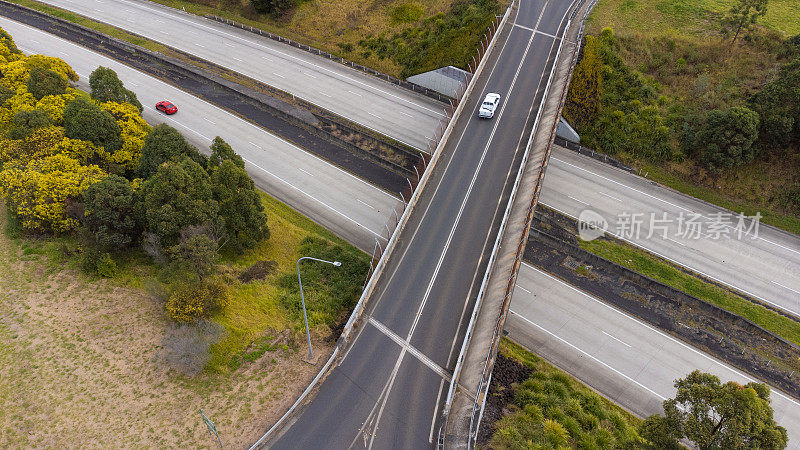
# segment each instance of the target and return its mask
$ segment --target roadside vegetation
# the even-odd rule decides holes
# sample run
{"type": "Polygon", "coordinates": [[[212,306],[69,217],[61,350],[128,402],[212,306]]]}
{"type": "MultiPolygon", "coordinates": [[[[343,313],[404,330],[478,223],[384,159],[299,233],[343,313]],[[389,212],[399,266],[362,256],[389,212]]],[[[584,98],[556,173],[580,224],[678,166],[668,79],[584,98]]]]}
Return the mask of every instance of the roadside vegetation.
{"type": "Polygon", "coordinates": [[[491,21],[509,4],[510,0],[439,0],[423,2],[411,0],[251,0],[247,1],[229,0],[154,0],[159,3],[200,15],[211,14],[235,20],[292,39],[377,70],[401,78],[448,65],[466,68],[491,21]]]}
{"type": "Polygon", "coordinates": [[[664,414],[650,416],[642,421],[598,394],[569,375],[559,370],[505,337],[501,342],[499,358],[510,360],[530,372],[526,379],[520,383],[500,387],[497,395],[512,399],[504,408],[504,416],[496,422],[487,447],[493,449],[560,448],[649,449],[667,450],[684,448],[679,442],[689,441],[699,448],[748,448],[781,449],[787,445],[787,431],[774,421],[769,387],[761,383],[739,384],[735,382],[722,383],[717,376],[696,371],[675,382],[676,396],[663,402],[664,414]]]}
{"type": "Polygon", "coordinates": [[[597,239],[590,241],[580,241],[580,248],[602,257],[631,270],[713,304],[734,314],[738,315],[791,342],[800,345],[800,323],[765,307],[752,302],[729,290],[697,277],[678,268],[670,263],[628,244],[602,239],[597,239]]]}
{"type": "Polygon", "coordinates": [[[576,126],[584,145],[614,156],[649,173],[650,178],[687,193],[748,215],[760,211],[765,222],[800,234],[800,116],[796,105],[800,104],[800,11],[790,1],[772,0],[637,1],[601,0],[591,14],[580,62],[575,69],[564,116],[576,126]]]}
{"type": "Polygon", "coordinates": [[[508,388],[513,389],[512,401],[505,409],[504,417],[495,423],[489,447],[495,449],[545,448],[630,448],[641,447],[642,440],[636,432],[641,421],[623,409],[596,393],[567,374],[559,370],[512,341],[504,338],[500,347],[501,356],[512,360],[528,369],[530,373],[526,381],[508,388]]]}
{"type": "Polygon", "coordinates": [[[294,263],[301,254],[343,261],[342,267],[305,265],[310,326],[319,336],[327,338],[357,300],[369,263],[366,255],[255,188],[240,156],[219,137],[213,140],[208,157],[187,142],[178,131],[164,124],[151,128],[141,117],[142,106],[111,69],[100,67],[91,74],[89,95],[70,86],[78,77],[61,59],[40,55],[25,56],[15,46],[11,37],[0,29],[0,189],[7,211],[7,233],[16,239],[51,240],[58,243],[57,259],[67,258],[92,277],[110,278],[127,287],[144,288],[176,325],[211,321],[223,330],[200,352],[184,355],[191,361],[184,373],[195,374],[204,369],[223,372],[240,367],[243,354],[253,341],[284,332],[298,333],[303,329],[294,263]]]}

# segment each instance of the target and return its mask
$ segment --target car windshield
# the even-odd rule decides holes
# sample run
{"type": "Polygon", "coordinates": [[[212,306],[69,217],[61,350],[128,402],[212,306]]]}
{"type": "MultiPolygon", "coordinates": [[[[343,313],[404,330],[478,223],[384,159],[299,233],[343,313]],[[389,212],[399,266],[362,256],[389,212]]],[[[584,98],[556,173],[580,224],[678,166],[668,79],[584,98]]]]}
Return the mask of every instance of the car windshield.
{"type": "Polygon", "coordinates": [[[483,103],[483,106],[488,107],[490,107],[494,104],[491,102],[487,101],[483,103]]]}
{"type": "Polygon", "coordinates": [[[164,103],[164,106],[169,109],[173,108],[174,106],[173,104],[169,103],[164,103]]]}

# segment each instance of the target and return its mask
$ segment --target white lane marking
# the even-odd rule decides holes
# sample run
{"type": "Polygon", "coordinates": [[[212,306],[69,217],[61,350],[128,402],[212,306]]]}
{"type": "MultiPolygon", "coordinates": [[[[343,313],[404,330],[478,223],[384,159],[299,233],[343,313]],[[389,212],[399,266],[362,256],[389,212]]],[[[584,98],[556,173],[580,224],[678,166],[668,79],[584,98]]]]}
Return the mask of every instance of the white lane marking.
{"type": "Polygon", "coordinates": [[[622,200],[600,191],[598,191],[598,194],[602,195],[617,201],[622,203],[622,200]]]}
{"type": "Polygon", "coordinates": [[[282,75],[274,72],[272,72],[272,74],[280,78],[284,78],[286,77],[282,75]]]}
{"type": "Polygon", "coordinates": [[[263,148],[259,145],[251,141],[249,141],[247,142],[254,146],[258,148],[263,150],[263,148]]]}
{"type": "Polygon", "coordinates": [[[205,117],[203,117],[203,121],[204,120],[214,125],[215,125],[217,124],[213,121],[205,117]]]}
{"type": "MultiPolygon", "coordinates": [[[[595,173],[589,170],[554,157],[550,158],[554,160],[569,166],[588,173],[602,179],[626,188],[645,196],[664,203],[679,209],[695,214],[697,214],[705,219],[714,220],[703,214],[698,213],[690,209],[660,198],[656,196],[627,185],[623,183],[595,173]]],[[[754,236],[753,239],[763,240],[763,241],[800,255],[800,250],[796,250],[769,240],[762,237],[754,236]]],[[[722,223],[727,227],[735,231],[735,227],[722,223]]],[[[723,211],[729,211],[722,208],[719,208],[723,211]]],[[[749,236],[749,233],[744,234],[749,236]]],[[[695,198],[686,196],[693,199],[695,198]]]]}
{"type": "Polygon", "coordinates": [[[300,167],[296,167],[299,168],[297,169],[313,177],[314,175],[310,172],[300,167]]]}
{"type": "Polygon", "coordinates": [[[195,43],[195,45],[200,47],[203,48],[207,48],[203,45],[198,43],[195,43]]]}
{"type": "Polygon", "coordinates": [[[399,113],[404,115],[408,117],[412,117],[413,118],[414,116],[405,112],[402,111],[398,111],[399,113]]]}
{"type": "Polygon", "coordinates": [[[611,338],[621,343],[629,348],[633,347],[632,346],[619,339],[612,335],[604,331],[602,331],[602,333],[611,338]]]}
{"type": "Polygon", "coordinates": [[[231,57],[235,60],[240,61],[238,62],[243,62],[243,60],[237,57],[231,57]]]}
{"type": "Polygon", "coordinates": [[[303,72],[302,72],[304,75],[314,79],[317,79],[317,77],[309,73],[303,72]]]}
{"type": "Polygon", "coordinates": [[[375,208],[373,207],[369,204],[359,199],[355,199],[360,203],[361,203],[366,206],[374,210],[375,208]]]}
{"type": "Polygon", "coordinates": [[[523,291],[529,294],[533,293],[529,290],[523,287],[518,284],[516,284],[515,287],[522,290],[523,291]]]}
{"type": "Polygon", "coordinates": [[[584,205],[587,205],[588,207],[588,203],[587,203],[572,196],[568,195],[566,196],[569,197],[571,199],[584,205]]]}
{"type": "Polygon", "coordinates": [[[226,42],[223,44],[229,47],[235,47],[234,45],[228,42],[226,42]]]}
{"type": "Polygon", "coordinates": [[[533,32],[534,32],[537,31],[532,28],[515,23],[514,22],[514,26],[523,29],[533,32]]]}
{"type": "Polygon", "coordinates": [[[798,291],[782,284],[777,282],[773,280],[772,283],[773,283],[781,287],[796,293],[800,295],[800,291],[798,291]]]}
{"type": "MultiPolygon", "coordinates": [[[[669,335],[610,305],[575,287],[566,282],[539,269],[524,261],[521,264],[559,283],[599,304],[656,333],[661,336],[702,357],[713,363],[726,369],[751,382],[756,380],[734,368],[729,366],[669,335]]],[[[773,387],[771,387],[772,392],[796,405],[800,407],[800,403],[773,387]]],[[[513,313],[532,324],[530,320],[516,313],[513,313]]]]}
{"type": "Polygon", "coordinates": [[[412,355],[439,375],[448,381],[450,380],[450,376],[445,369],[438,365],[423,353],[410,344],[410,342],[402,339],[402,338],[372,316],[369,319],[369,323],[391,339],[396,343],[407,350],[412,355]]]}
{"type": "Polygon", "coordinates": [[[382,117],[379,116],[368,111],[367,112],[368,114],[382,120],[382,117]]]}
{"type": "MultiPolygon", "coordinates": [[[[792,314],[800,318],[800,313],[755,294],[733,284],[722,280],[704,272],[694,268],[685,263],[676,260],[644,246],[634,241],[612,232],[607,229],[605,232],[632,245],[669,261],[675,264],[686,268],[712,280],[732,288],[741,292],[792,314]]],[[[557,211],[569,217],[576,219],[573,215],[552,206],[547,205],[552,209],[557,211]]]]}
{"type": "Polygon", "coordinates": [[[354,95],[358,95],[356,96],[362,97],[362,94],[355,92],[351,90],[348,90],[348,92],[354,95]]]}
{"type": "Polygon", "coordinates": [[[629,381],[633,383],[661,399],[662,401],[667,399],[665,397],[641,383],[618,370],[601,360],[571,343],[553,333],[548,330],[511,310],[509,310],[511,314],[515,315],[524,321],[543,331],[558,340],[605,367],[629,381]]]}
{"type": "Polygon", "coordinates": [[[686,245],[678,241],[668,237],[666,237],[666,239],[675,243],[682,246],[684,246],[686,245]]]}
{"type": "Polygon", "coordinates": [[[274,62],[274,60],[273,59],[268,57],[264,57],[264,59],[270,62],[274,62]]]}
{"type": "Polygon", "coordinates": [[[323,91],[319,91],[319,93],[325,96],[331,98],[329,97],[333,97],[332,96],[328,94],[323,91]]]}

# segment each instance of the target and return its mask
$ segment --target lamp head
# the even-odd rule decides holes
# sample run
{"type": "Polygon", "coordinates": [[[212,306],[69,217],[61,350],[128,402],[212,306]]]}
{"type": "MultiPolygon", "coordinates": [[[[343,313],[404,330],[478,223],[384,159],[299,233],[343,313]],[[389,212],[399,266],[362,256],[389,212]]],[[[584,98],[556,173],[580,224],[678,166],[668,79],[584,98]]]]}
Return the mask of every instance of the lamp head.
{"type": "Polygon", "coordinates": [[[342,265],[343,264],[339,261],[335,261],[334,260],[333,265],[338,267],[342,265]]]}

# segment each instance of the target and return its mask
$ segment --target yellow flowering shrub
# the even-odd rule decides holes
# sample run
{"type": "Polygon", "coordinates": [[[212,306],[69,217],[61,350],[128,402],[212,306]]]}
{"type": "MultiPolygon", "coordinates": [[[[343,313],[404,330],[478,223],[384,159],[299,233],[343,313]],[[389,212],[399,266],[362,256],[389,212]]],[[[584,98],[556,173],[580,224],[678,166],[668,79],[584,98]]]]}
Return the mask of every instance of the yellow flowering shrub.
{"type": "Polygon", "coordinates": [[[99,104],[101,108],[107,111],[114,117],[121,129],[121,136],[123,143],[122,148],[111,155],[111,161],[132,170],[137,166],[146,135],[150,132],[150,126],[144,121],[136,107],[129,103],[106,102],[99,104]]]}
{"type": "Polygon", "coordinates": [[[44,97],[35,104],[35,108],[48,112],[51,118],[51,122],[55,125],[59,126],[63,126],[63,112],[67,104],[76,98],[85,95],[84,93],[72,88],[68,88],[66,93],[61,95],[49,95],[44,97]]]}
{"type": "Polygon", "coordinates": [[[78,222],[66,215],[66,200],[78,196],[91,185],[105,178],[106,174],[99,167],[92,165],[84,166],[78,161],[62,153],[31,161],[26,165],[17,161],[4,165],[4,170],[0,171],[0,196],[6,199],[7,204],[19,217],[22,227],[26,230],[36,232],[54,231],[63,232],[77,228],[78,222]]]}
{"type": "Polygon", "coordinates": [[[165,305],[166,313],[174,320],[181,322],[191,322],[202,317],[206,317],[227,306],[229,299],[227,285],[222,281],[216,278],[209,278],[199,283],[178,288],[169,297],[165,305]]]}
{"type": "Polygon", "coordinates": [[[16,160],[21,163],[26,163],[32,160],[38,159],[53,155],[60,152],[55,146],[64,139],[63,133],[63,129],[59,127],[50,126],[33,130],[26,138],[19,140],[6,140],[0,149],[0,161],[7,161],[16,160]]]}

